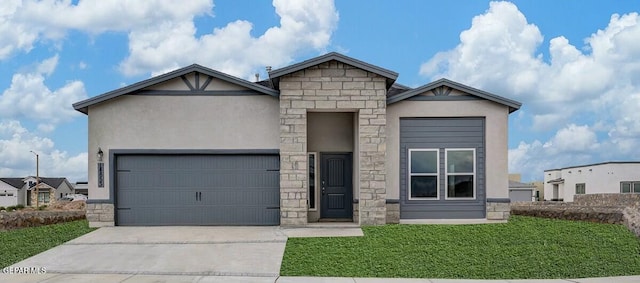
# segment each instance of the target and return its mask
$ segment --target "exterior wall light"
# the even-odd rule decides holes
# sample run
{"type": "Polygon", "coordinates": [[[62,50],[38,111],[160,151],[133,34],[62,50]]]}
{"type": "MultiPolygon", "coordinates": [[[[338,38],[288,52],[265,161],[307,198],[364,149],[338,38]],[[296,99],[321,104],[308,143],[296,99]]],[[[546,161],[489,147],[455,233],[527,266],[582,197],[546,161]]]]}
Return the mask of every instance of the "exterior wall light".
{"type": "Polygon", "coordinates": [[[100,147],[98,149],[97,156],[97,160],[98,162],[102,162],[103,160],[103,156],[104,154],[100,147]]]}

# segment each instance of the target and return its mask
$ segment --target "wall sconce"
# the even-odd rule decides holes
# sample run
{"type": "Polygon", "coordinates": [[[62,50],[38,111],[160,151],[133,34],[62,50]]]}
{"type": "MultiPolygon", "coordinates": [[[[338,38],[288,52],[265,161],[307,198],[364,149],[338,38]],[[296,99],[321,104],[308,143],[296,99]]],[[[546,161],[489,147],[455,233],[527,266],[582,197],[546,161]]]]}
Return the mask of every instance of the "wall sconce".
{"type": "Polygon", "coordinates": [[[98,162],[102,162],[103,160],[103,156],[104,154],[100,147],[98,149],[97,156],[97,160],[98,162]]]}

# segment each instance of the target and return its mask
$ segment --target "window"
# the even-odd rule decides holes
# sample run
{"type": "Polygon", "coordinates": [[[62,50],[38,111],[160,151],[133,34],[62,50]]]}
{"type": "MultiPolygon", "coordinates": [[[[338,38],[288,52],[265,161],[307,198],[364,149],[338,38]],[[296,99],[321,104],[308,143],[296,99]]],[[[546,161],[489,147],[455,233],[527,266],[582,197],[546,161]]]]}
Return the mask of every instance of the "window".
{"type": "Polygon", "coordinates": [[[38,195],[38,201],[42,203],[48,203],[50,200],[50,196],[49,192],[39,192],[38,195]]]}
{"type": "Polygon", "coordinates": [[[445,149],[445,167],[447,184],[446,199],[471,199],[475,198],[475,149],[445,149]]]}
{"type": "Polygon", "coordinates": [[[629,181],[627,182],[621,182],[621,193],[640,193],[640,181],[629,181]]]}
{"type": "Polygon", "coordinates": [[[438,149],[409,149],[409,185],[409,199],[439,199],[439,194],[438,190],[439,162],[438,149]]]}
{"type": "Polygon", "coordinates": [[[575,187],[575,194],[585,194],[586,192],[586,184],[584,183],[577,183],[575,187]]]}
{"type": "Polygon", "coordinates": [[[308,184],[308,208],[311,210],[316,210],[316,177],[315,179],[316,173],[316,153],[308,153],[308,165],[309,169],[308,184]]]}

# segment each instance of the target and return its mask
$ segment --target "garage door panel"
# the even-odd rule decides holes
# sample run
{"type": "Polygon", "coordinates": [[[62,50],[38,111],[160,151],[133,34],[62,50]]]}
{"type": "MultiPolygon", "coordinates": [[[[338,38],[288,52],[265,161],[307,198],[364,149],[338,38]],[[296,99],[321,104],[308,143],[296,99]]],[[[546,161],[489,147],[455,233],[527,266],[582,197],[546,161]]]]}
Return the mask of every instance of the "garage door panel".
{"type": "Polygon", "coordinates": [[[116,157],[116,187],[117,225],[279,225],[279,157],[275,155],[123,155],[116,157]]]}

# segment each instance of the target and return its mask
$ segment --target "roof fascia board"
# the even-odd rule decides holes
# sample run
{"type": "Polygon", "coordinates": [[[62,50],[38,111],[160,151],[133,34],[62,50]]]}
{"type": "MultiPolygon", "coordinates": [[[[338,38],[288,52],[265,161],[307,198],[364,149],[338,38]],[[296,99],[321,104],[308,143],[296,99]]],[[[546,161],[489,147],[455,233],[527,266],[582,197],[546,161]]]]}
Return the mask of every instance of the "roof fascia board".
{"type": "Polygon", "coordinates": [[[387,104],[392,104],[409,98],[420,94],[441,86],[445,86],[488,100],[508,106],[510,113],[516,111],[521,107],[521,103],[513,100],[509,99],[477,89],[443,78],[420,87],[413,89],[392,97],[387,100],[387,104]]]}
{"type": "Polygon", "coordinates": [[[276,97],[280,95],[278,91],[261,85],[255,84],[239,78],[217,71],[195,64],[170,72],[118,89],[90,98],[73,104],[74,109],[85,114],[88,112],[88,107],[110,99],[136,91],[154,85],[194,72],[198,72],[216,78],[245,87],[262,93],[276,97]]]}
{"type": "Polygon", "coordinates": [[[331,52],[317,57],[306,60],[302,62],[278,69],[269,72],[269,77],[272,82],[279,79],[279,77],[289,74],[314,66],[333,60],[334,60],[371,72],[384,77],[391,81],[390,86],[394,83],[398,76],[398,73],[393,71],[370,64],[335,52],[331,52]]]}

